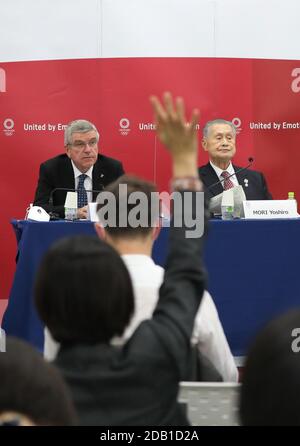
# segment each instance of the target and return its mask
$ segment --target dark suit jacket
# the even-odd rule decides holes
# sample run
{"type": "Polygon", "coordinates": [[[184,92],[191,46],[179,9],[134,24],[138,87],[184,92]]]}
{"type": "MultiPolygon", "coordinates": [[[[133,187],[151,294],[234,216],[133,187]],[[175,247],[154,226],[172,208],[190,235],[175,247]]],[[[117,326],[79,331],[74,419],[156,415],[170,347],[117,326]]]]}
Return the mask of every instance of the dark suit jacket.
{"type": "Polygon", "coordinates": [[[104,344],[89,345],[79,344],[71,346],[62,346],[58,353],[55,363],[62,373],[71,390],[73,399],[82,425],[126,426],[131,425],[153,426],[164,425],[172,426],[188,424],[184,413],[177,400],[179,382],[188,378],[191,350],[190,339],[193,329],[195,317],[205,285],[205,275],[202,264],[202,238],[185,238],[185,228],[174,228],[170,227],[169,251],[163,285],[160,289],[160,297],[152,318],[142,322],[125,345],[119,348],[104,344]]]}
{"type": "MultiPolygon", "coordinates": [[[[64,219],[64,205],[67,191],[54,191],[55,188],[75,189],[75,184],[74,173],[71,161],[65,153],[41,163],[38,183],[34,200],[34,205],[43,207],[48,212],[54,212],[64,219]],[[48,203],[52,195],[53,203],[48,203]]],[[[104,187],[124,174],[123,166],[120,161],[108,157],[103,155],[98,155],[98,159],[94,165],[93,172],[93,190],[101,191],[104,187]]],[[[98,191],[92,195],[94,200],[98,193],[98,191]]]]}
{"type": "MultiPolygon", "coordinates": [[[[262,173],[252,170],[246,169],[236,174],[239,183],[243,188],[247,200],[265,200],[272,199],[272,196],[269,191],[267,185],[266,181],[262,173]],[[248,179],[248,182],[243,181],[248,179]],[[246,183],[248,185],[246,188],[246,183]]],[[[223,192],[224,189],[222,184],[220,183],[210,189],[207,188],[218,182],[219,178],[212,167],[210,163],[205,165],[198,168],[199,175],[205,187],[205,191],[208,198],[210,198],[223,192]]],[[[237,171],[240,167],[233,165],[234,170],[237,171]]]]}

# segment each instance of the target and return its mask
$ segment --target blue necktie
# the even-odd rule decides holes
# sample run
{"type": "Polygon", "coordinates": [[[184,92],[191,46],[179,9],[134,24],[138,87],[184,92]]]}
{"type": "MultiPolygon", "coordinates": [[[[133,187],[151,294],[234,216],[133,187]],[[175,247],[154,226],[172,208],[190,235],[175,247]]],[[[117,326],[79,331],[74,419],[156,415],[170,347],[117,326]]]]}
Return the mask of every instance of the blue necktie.
{"type": "Polygon", "coordinates": [[[87,205],[88,202],[86,189],[85,189],[84,185],[84,181],[87,176],[88,175],[82,174],[79,176],[78,191],[78,208],[81,208],[87,205]]]}

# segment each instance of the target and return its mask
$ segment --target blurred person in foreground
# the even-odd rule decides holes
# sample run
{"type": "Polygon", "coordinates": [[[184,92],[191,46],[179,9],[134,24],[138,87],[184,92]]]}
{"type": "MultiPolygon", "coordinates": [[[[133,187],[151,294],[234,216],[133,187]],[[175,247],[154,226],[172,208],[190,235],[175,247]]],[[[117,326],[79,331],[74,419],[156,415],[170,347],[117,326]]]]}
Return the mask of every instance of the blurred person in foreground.
{"type": "Polygon", "coordinates": [[[1,379],[0,394],[0,426],[32,426],[36,425],[49,426],[64,426],[76,424],[77,418],[71,397],[70,392],[57,369],[52,365],[46,362],[34,348],[25,342],[13,337],[6,337],[6,351],[0,354],[0,375],[1,379]]]}
{"type": "Polygon", "coordinates": [[[257,336],[249,350],[243,374],[240,399],[240,414],[241,424],[247,426],[300,426],[300,405],[298,397],[300,393],[300,310],[294,309],[280,316],[268,323],[257,336]]]}

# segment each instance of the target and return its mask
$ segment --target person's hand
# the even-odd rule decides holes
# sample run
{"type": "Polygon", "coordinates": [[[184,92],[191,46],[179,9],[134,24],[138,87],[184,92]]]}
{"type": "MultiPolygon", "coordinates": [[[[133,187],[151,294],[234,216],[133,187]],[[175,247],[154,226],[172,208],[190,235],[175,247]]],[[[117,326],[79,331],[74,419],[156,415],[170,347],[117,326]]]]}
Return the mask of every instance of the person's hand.
{"type": "Polygon", "coordinates": [[[79,208],[77,210],[77,218],[80,219],[87,219],[87,206],[83,206],[85,207],[79,208]]]}
{"type": "Polygon", "coordinates": [[[173,161],[173,174],[175,177],[190,176],[198,177],[197,165],[198,151],[198,142],[196,129],[196,125],[199,119],[199,111],[195,108],[192,113],[190,123],[187,122],[185,117],[184,102],[182,98],[176,98],[175,105],[171,94],[167,92],[163,95],[162,103],[156,96],[152,96],[150,99],[154,112],[155,118],[155,123],[157,127],[157,133],[160,140],[168,149],[171,154],[173,161]]]}

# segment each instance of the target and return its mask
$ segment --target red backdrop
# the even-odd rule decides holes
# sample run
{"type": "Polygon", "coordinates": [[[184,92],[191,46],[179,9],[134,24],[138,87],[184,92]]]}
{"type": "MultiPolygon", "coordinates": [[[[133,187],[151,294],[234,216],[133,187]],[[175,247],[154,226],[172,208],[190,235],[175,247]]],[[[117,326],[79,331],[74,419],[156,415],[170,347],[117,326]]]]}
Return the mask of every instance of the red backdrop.
{"type": "MultiPolygon", "coordinates": [[[[161,94],[165,89],[185,98],[188,112],[196,105],[201,111],[200,129],[207,120],[220,117],[240,123],[237,144],[238,151],[235,160],[238,165],[246,165],[248,156],[255,157],[254,169],[261,170],[265,173],[274,198],[285,198],[291,189],[300,198],[300,186],[298,182],[298,166],[300,159],[298,152],[299,129],[273,129],[273,123],[293,123],[295,127],[300,119],[298,108],[299,101],[298,80],[291,74],[300,62],[294,61],[236,59],[181,58],[132,58],[128,59],[100,59],[4,63],[0,65],[6,72],[6,93],[0,95],[0,143],[2,151],[1,187],[0,192],[1,203],[0,212],[1,223],[0,298],[7,298],[13,275],[16,246],[14,235],[9,222],[11,218],[23,219],[27,205],[33,200],[38,173],[39,163],[63,151],[63,130],[58,130],[58,125],[80,118],[88,119],[96,124],[100,133],[100,149],[103,153],[121,160],[127,172],[135,173],[158,183],[160,190],[166,190],[170,174],[169,157],[156,141],[155,132],[151,127],[152,114],[148,99],[151,94],[161,94]],[[253,123],[271,124],[272,129],[250,129],[253,123]],[[42,125],[41,130],[29,130],[29,125],[42,125]],[[55,131],[47,129],[49,124],[57,126],[55,131]]],[[[200,148],[199,165],[207,162],[206,156],[200,148]]]]}

